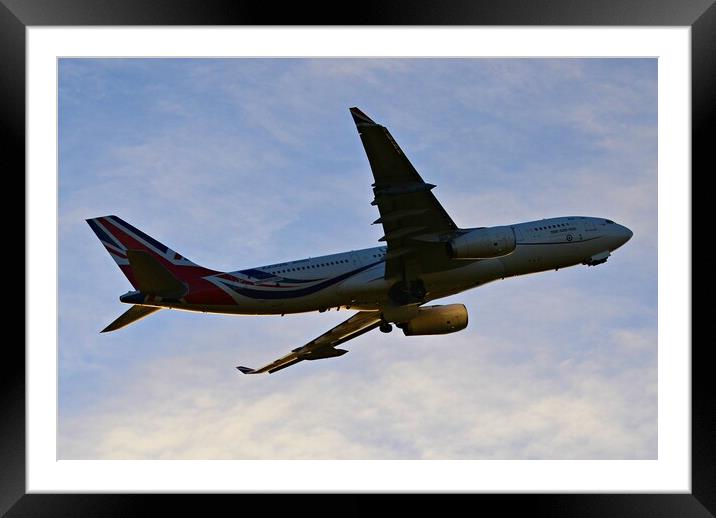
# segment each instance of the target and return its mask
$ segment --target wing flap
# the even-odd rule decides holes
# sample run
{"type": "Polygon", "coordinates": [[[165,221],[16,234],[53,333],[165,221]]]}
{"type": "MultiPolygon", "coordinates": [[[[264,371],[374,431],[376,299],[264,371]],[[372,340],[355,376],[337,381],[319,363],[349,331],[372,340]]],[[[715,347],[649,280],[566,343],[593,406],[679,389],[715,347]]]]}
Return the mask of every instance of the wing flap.
{"type": "Polygon", "coordinates": [[[258,369],[241,366],[236,368],[245,374],[273,373],[304,360],[314,360],[337,357],[346,354],[348,350],[336,349],[336,346],[363,334],[379,326],[381,321],[380,314],[376,312],[361,311],[345,321],[301,347],[294,349],[284,356],[258,369]]]}

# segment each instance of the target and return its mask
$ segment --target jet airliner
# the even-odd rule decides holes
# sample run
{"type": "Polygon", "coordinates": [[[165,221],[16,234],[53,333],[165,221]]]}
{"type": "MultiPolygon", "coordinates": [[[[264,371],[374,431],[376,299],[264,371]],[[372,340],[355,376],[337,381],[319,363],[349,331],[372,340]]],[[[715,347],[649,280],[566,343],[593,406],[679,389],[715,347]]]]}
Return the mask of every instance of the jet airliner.
{"type": "Polygon", "coordinates": [[[115,331],[165,308],[225,314],[273,315],[342,309],[356,311],[350,318],[302,346],[260,368],[237,367],[243,374],[272,373],[300,362],[337,357],[349,351],[336,347],[376,328],[389,333],[395,324],[406,336],[446,334],[464,330],[468,323],[468,312],[463,304],[434,305],[428,303],[499,279],[579,265],[594,266],[605,262],[612,252],[632,238],[631,230],[604,217],[566,216],[491,227],[459,228],[433,194],[434,185],[424,181],[388,131],[355,107],[349,108],[372,169],[374,201],[380,216],[372,223],[382,225],[381,246],[227,272],[201,267],[115,215],[87,219],[89,225],[135,289],[121,296],[119,300],[132,306],[101,332],[115,331]]]}

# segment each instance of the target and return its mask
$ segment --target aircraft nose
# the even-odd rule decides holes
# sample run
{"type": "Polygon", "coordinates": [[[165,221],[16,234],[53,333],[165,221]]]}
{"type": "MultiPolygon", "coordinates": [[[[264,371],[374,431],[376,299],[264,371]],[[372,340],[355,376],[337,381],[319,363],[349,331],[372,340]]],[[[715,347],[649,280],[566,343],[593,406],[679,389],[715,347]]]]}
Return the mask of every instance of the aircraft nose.
{"type": "Polygon", "coordinates": [[[630,240],[634,233],[628,228],[624,226],[616,224],[614,229],[615,237],[617,244],[616,248],[621,246],[630,240]]]}

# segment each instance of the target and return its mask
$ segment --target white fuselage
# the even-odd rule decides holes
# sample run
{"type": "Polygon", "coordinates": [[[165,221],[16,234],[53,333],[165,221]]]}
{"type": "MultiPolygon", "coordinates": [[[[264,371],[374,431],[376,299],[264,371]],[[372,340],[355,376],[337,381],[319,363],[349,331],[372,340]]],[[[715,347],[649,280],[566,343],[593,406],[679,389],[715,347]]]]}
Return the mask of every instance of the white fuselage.
{"type": "MultiPolygon", "coordinates": [[[[174,301],[155,305],[185,310],[235,314],[264,315],[322,311],[330,309],[381,310],[391,303],[387,292],[393,284],[385,279],[385,261],[386,247],[382,246],[269,265],[206,277],[211,282],[230,296],[235,303],[231,305],[199,305],[174,301]]],[[[510,225],[515,234],[516,248],[512,253],[498,258],[473,260],[456,259],[450,260],[450,268],[420,275],[427,291],[425,302],[458,293],[498,279],[583,264],[597,264],[604,261],[610,252],[624,244],[633,235],[628,229],[607,219],[575,216],[546,219],[510,225]]]]}

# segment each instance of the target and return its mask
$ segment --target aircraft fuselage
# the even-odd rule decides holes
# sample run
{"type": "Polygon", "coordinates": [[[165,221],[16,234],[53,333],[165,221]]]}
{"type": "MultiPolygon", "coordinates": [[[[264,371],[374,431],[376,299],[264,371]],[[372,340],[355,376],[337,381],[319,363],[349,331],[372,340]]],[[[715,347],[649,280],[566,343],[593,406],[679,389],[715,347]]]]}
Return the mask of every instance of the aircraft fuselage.
{"type": "MultiPolygon", "coordinates": [[[[256,315],[271,315],[342,309],[380,311],[394,304],[389,291],[396,281],[385,279],[385,261],[386,247],[380,246],[334,254],[273,264],[230,272],[211,272],[207,275],[198,275],[196,285],[189,287],[187,296],[179,299],[164,299],[145,295],[138,291],[130,292],[119,298],[125,303],[209,313],[256,315]]],[[[516,249],[507,255],[495,258],[471,260],[446,258],[435,272],[423,271],[420,276],[425,288],[423,303],[458,293],[500,279],[583,264],[599,264],[633,235],[630,230],[605,218],[572,216],[546,219],[508,225],[514,233],[516,249]]]]}

